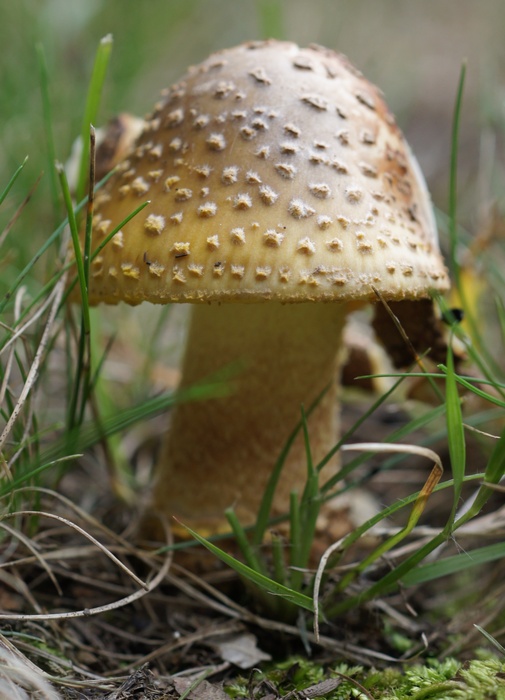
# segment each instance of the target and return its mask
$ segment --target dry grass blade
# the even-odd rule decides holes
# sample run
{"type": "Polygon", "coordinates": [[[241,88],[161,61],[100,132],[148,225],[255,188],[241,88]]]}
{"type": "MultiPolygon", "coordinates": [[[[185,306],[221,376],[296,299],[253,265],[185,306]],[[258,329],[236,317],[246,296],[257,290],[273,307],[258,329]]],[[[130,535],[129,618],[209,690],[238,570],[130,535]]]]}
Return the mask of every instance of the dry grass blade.
{"type": "Polygon", "coordinates": [[[2,585],[2,590],[6,592],[9,591],[13,591],[24,598],[32,608],[38,611],[41,611],[41,607],[37,602],[32,594],[29,586],[19,575],[11,574],[3,570],[0,570],[0,582],[2,585]]]}
{"type": "Polygon", "coordinates": [[[488,438],[495,440],[499,440],[500,436],[498,435],[481,430],[464,422],[463,425],[466,431],[475,433],[476,434],[488,438]]]}
{"type": "MultiPolygon", "coordinates": [[[[435,463],[434,467],[415,501],[408,524],[389,539],[390,547],[398,542],[413,529],[425,505],[427,499],[440,480],[443,473],[443,466],[439,455],[431,449],[416,445],[400,444],[366,443],[358,443],[342,446],[342,451],[358,451],[378,453],[402,453],[413,454],[424,457],[435,463]]],[[[314,590],[313,594],[314,608],[314,618],[313,627],[315,638],[319,640],[319,608],[321,583],[326,566],[332,554],[340,549],[345,539],[345,537],[329,546],[323,554],[319,563],[314,580],[314,590]]],[[[357,569],[363,568],[378,555],[372,553],[357,569]]],[[[379,547],[376,552],[380,551],[381,555],[385,551],[384,547],[379,547]]],[[[352,576],[352,570],[346,576],[352,576]]]]}
{"type": "MultiPolygon", "coordinates": [[[[53,295],[49,295],[38,307],[36,307],[34,312],[24,324],[15,330],[13,329],[8,329],[12,334],[10,338],[5,343],[0,350],[0,354],[4,353],[9,347],[13,346],[16,341],[25,334],[28,329],[40,318],[51,304],[53,300],[53,296],[55,292],[53,292],[53,295]]],[[[16,295],[16,301],[14,317],[17,326],[17,320],[20,316],[21,304],[22,298],[26,290],[22,287],[16,295]]]]}
{"type": "Polygon", "coordinates": [[[137,584],[142,588],[127,596],[108,604],[71,612],[38,614],[0,614],[0,620],[57,620],[95,615],[125,606],[141,598],[155,589],[167,575],[170,567],[172,555],[169,551],[159,571],[149,583],[145,583],[105,546],[85,530],[62,516],[42,511],[31,511],[26,510],[12,513],[3,517],[34,516],[48,518],[59,522],[72,529],[90,541],[137,584]]]}
{"type": "Polygon", "coordinates": [[[373,696],[359,683],[351,677],[341,673],[337,673],[338,677],[326,679],[304,689],[299,691],[292,691],[280,698],[280,700],[300,700],[300,698],[310,700],[313,698],[319,698],[334,692],[344,680],[353,685],[360,693],[370,700],[374,700],[373,696]]]}
{"type": "Polygon", "coordinates": [[[28,510],[10,513],[3,517],[9,517],[24,516],[28,515],[53,519],[71,528],[89,540],[108,557],[140,586],[147,591],[149,586],[119,560],[111,551],[85,530],[71,521],[61,516],[55,514],[42,511],[33,511],[28,510]]]}
{"type": "Polygon", "coordinates": [[[34,671],[39,671],[38,667],[20,652],[15,645],[10,642],[4,635],[0,633],[0,648],[7,653],[12,654],[12,656],[17,658],[24,663],[30,668],[34,671]]]}
{"type": "Polygon", "coordinates": [[[59,595],[62,595],[62,591],[51,569],[48,565],[46,559],[37,550],[33,543],[33,540],[14,528],[10,527],[5,521],[5,519],[0,519],[0,527],[24,544],[25,547],[29,550],[44,569],[48,575],[59,595]]]}
{"type": "MultiPolygon", "coordinates": [[[[0,406],[3,405],[6,393],[9,385],[9,381],[11,377],[12,370],[15,357],[15,348],[13,345],[10,349],[3,371],[3,379],[2,384],[0,387],[0,406]]],[[[22,287],[16,294],[14,306],[14,320],[16,323],[20,316],[22,305],[22,300],[26,290],[22,287]]],[[[11,341],[7,341],[0,351],[0,355],[3,353],[11,341]]],[[[10,333],[14,335],[15,331],[9,327],[4,326],[8,331],[10,333]]]]}
{"type": "Polygon", "coordinates": [[[141,658],[136,658],[134,662],[128,665],[123,665],[107,673],[108,676],[114,676],[118,673],[123,673],[131,671],[140,666],[147,664],[180,648],[188,648],[197,643],[207,639],[236,632],[242,631],[243,627],[241,623],[228,621],[221,624],[211,624],[207,628],[198,630],[197,632],[184,635],[174,641],[167,642],[141,658]]]}
{"type": "Polygon", "coordinates": [[[379,453],[404,453],[418,455],[434,461],[443,473],[443,467],[442,462],[438,454],[431,449],[416,445],[402,444],[389,444],[370,442],[372,443],[359,443],[342,446],[341,451],[359,451],[379,453]]]}
{"type": "MultiPolygon", "coordinates": [[[[280,700],[297,700],[301,697],[309,699],[316,698],[326,695],[335,691],[342,682],[342,678],[333,678],[329,679],[326,679],[304,689],[299,691],[297,690],[291,691],[280,698],[280,700]]],[[[366,693],[367,697],[372,697],[367,693],[366,693]]]]}
{"type": "Polygon", "coordinates": [[[80,519],[91,527],[99,530],[109,539],[117,543],[125,550],[134,554],[138,554],[137,548],[120,535],[107,527],[90,513],[84,510],[66,496],[49,488],[38,486],[29,486],[17,489],[17,493],[30,492],[47,495],[58,501],[70,510],[72,510],[80,519]]]}
{"type": "Polygon", "coordinates": [[[62,278],[55,287],[52,296],[52,304],[49,313],[41,338],[21,392],[17,402],[0,436],[0,451],[6,442],[27,398],[37,379],[45,352],[50,340],[50,336],[57,313],[58,312],[65,287],[65,278],[62,278]]]}
{"type": "Polygon", "coordinates": [[[32,614],[0,614],[0,620],[23,621],[59,620],[83,617],[88,617],[111,611],[128,605],[138,600],[155,589],[165,577],[170,567],[170,561],[168,556],[162,567],[146,588],[137,591],[125,597],[108,604],[80,610],[62,613],[32,614]]]}
{"type": "Polygon", "coordinates": [[[483,481],[482,484],[483,485],[492,490],[494,490],[501,493],[505,493],[505,485],[501,485],[492,483],[491,482],[483,481]]]}
{"type": "Polygon", "coordinates": [[[20,205],[11,219],[7,224],[4,229],[0,235],[0,246],[2,246],[5,240],[12,229],[16,222],[34,194],[39,184],[43,174],[42,172],[38,177],[31,189],[28,193],[25,198],[20,205]]]}
{"type": "Polygon", "coordinates": [[[0,698],[7,700],[28,700],[33,697],[42,700],[59,700],[60,696],[54,691],[46,680],[47,676],[4,637],[0,634],[0,698]]]}
{"type": "MultiPolygon", "coordinates": [[[[174,571],[179,575],[175,576],[169,575],[168,580],[190,598],[205,603],[210,607],[228,616],[272,633],[299,639],[300,633],[298,626],[268,618],[256,613],[252,609],[242,606],[222,592],[211,585],[203,578],[174,564],[174,571]],[[196,588],[201,588],[207,592],[207,597],[196,588]],[[184,581],[184,577],[188,578],[194,585],[184,581]]],[[[389,655],[370,649],[343,642],[330,636],[321,635],[317,636],[306,629],[305,634],[308,644],[316,644],[320,647],[334,654],[363,665],[370,666],[374,665],[374,660],[389,663],[394,663],[398,661],[389,655]]]]}

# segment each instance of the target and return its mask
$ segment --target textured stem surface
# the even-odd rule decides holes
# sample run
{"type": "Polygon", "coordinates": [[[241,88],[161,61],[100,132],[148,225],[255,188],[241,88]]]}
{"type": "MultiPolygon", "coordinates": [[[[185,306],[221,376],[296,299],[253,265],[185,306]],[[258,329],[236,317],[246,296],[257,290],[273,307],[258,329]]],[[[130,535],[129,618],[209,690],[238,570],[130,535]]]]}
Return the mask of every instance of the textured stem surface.
{"type": "MultiPolygon", "coordinates": [[[[333,303],[283,305],[276,302],[252,304],[197,305],[193,308],[181,383],[186,387],[228,366],[238,367],[231,384],[229,397],[178,405],[173,412],[171,425],[158,464],[153,499],[154,509],[167,516],[175,515],[184,523],[213,533],[227,528],[223,510],[233,505],[241,522],[247,525],[253,522],[270,473],[289,435],[301,417],[300,406],[307,408],[327,385],[328,390],[309,419],[310,442],[314,463],[320,460],[337,443],[339,426],[337,389],[341,335],[346,305],[333,303]]],[[[273,515],[288,511],[290,492],[295,488],[301,495],[307,474],[305,448],[300,434],[289,453],[274,500],[273,515]]],[[[330,463],[324,469],[327,478],[337,465],[330,463]]]]}

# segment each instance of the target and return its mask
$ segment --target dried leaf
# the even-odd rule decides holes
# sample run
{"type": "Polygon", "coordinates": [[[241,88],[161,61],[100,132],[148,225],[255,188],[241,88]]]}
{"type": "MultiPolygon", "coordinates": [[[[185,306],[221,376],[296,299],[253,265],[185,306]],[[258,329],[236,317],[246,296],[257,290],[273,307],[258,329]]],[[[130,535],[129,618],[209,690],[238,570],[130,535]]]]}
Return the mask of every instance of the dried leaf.
{"type": "MultiPolygon", "coordinates": [[[[187,696],[187,700],[229,700],[229,696],[224,692],[220,684],[213,684],[203,679],[187,696]]],[[[172,678],[172,683],[177,692],[182,696],[195,683],[194,679],[180,677],[172,678]]]]}
{"type": "Polygon", "coordinates": [[[237,633],[219,637],[210,641],[209,645],[225,661],[232,663],[240,668],[245,669],[252,668],[262,661],[271,660],[270,655],[258,649],[256,637],[252,634],[248,633],[237,633]]]}

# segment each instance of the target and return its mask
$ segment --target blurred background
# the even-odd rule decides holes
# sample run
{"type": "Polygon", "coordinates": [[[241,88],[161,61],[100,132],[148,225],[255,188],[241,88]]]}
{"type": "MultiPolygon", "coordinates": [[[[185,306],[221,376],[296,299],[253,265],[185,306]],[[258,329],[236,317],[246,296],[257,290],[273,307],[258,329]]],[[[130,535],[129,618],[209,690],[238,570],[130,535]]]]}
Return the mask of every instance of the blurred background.
{"type": "MultiPolygon", "coordinates": [[[[101,111],[101,122],[123,110],[141,115],[149,111],[160,89],[177,79],[189,64],[199,62],[211,52],[250,39],[274,35],[300,43],[318,42],[346,54],[383,92],[420,161],[438,207],[446,209],[452,109],[463,58],[468,66],[462,120],[459,180],[462,219],[471,227],[476,227],[484,200],[502,200],[504,180],[500,151],[505,114],[505,51],[504,44],[505,6],[502,0],[380,0],[156,0],[0,0],[0,187],[27,154],[30,158],[20,187],[24,188],[48,167],[40,95],[40,70],[36,45],[43,47],[48,67],[58,158],[64,161],[80,128],[87,87],[97,44],[109,32],[115,40],[101,111]]],[[[36,199],[47,196],[47,176],[36,190],[36,199]]]]}

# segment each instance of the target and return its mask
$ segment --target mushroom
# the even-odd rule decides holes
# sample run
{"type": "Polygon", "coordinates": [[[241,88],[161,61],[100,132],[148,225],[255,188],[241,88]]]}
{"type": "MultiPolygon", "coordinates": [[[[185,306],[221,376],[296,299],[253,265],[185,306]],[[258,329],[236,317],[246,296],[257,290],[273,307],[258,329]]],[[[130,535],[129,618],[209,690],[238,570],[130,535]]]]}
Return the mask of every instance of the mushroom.
{"type": "MultiPolygon", "coordinates": [[[[150,508],[208,533],[224,529],[224,510],[232,505],[245,526],[253,521],[273,466],[301,414],[301,406],[307,407],[327,389],[308,421],[312,459],[317,464],[339,439],[338,396],[342,330],[347,316],[354,307],[377,299],[377,292],[386,300],[421,299],[448,288],[448,276],[440,255],[430,200],[420,169],[379,91],[342,56],[319,46],[300,48],[293,43],[270,41],[248,43],[212,55],[164,92],[130,154],[97,195],[93,229],[93,248],[145,198],[151,203],[117,233],[92,262],[89,289],[90,303],[193,303],[182,373],[182,386],[190,386],[231,365],[237,370],[226,397],[176,405],[158,458],[150,508]]],[[[307,470],[304,442],[300,435],[289,451],[273,504],[273,515],[287,511],[290,491],[303,491],[307,470]]],[[[323,477],[330,477],[338,467],[335,457],[323,468],[323,477]]]]}
{"type": "MultiPolygon", "coordinates": [[[[97,183],[120,162],[126,157],[136,140],[146,126],[144,120],[128,113],[121,113],[110,120],[106,127],[96,130],[95,179],[97,183]]],[[[73,143],[70,156],[66,163],[65,168],[70,187],[73,192],[76,190],[79,176],[79,169],[82,156],[82,140],[79,136],[73,143]]]]}

